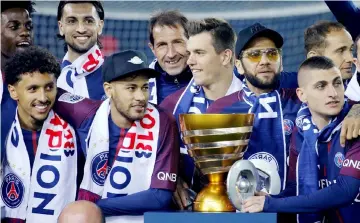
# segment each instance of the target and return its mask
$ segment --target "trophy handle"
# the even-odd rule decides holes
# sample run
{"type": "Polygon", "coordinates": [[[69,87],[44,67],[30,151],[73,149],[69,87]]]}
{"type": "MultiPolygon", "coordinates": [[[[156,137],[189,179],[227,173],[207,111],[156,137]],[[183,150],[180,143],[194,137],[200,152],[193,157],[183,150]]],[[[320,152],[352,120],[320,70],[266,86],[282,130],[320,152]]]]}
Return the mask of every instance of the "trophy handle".
{"type": "Polygon", "coordinates": [[[253,163],[248,160],[239,160],[233,164],[229,171],[227,178],[227,190],[228,196],[231,202],[237,210],[241,211],[242,201],[254,195],[257,187],[257,182],[259,178],[258,171],[253,163]]]}
{"type": "MultiPolygon", "coordinates": [[[[272,195],[276,195],[280,193],[281,187],[281,182],[279,174],[275,166],[270,164],[269,162],[264,160],[258,159],[251,159],[250,161],[252,162],[258,171],[259,178],[258,185],[259,187],[261,183],[263,185],[261,186],[267,190],[265,192],[272,195]]],[[[261,187],[260,190],[262,189],[261,187]]]]}

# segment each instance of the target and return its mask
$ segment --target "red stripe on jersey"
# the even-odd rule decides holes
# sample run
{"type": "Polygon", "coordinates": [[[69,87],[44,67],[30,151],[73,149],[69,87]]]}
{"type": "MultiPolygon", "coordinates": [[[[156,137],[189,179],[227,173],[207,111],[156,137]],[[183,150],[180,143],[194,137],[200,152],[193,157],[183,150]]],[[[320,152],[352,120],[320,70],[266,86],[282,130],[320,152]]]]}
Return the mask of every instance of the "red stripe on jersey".
{"type": "Polygon", "coordinates": [[[340,223],[344,223],[344,222],[339,212],[339,210],[336,210],[336,214],[338,218],[340,223]]]}
{"type": "Polygon", "coordinates": [[[122,147],[124,139],[126,134],[125,129],[121,128],[120,130],[120,134],[118,143],[116,147],[116,151],[114,156],[113,163],[111,164],[111,168],[112,167],[115,161],[121,147],[122,147]]]}
{"type": "Polygon", "coordinates": [[[32,131],[32,141],[33,147],[34,155],[36,158],[37,144],[37,132],[36,131],[32,131]]]}

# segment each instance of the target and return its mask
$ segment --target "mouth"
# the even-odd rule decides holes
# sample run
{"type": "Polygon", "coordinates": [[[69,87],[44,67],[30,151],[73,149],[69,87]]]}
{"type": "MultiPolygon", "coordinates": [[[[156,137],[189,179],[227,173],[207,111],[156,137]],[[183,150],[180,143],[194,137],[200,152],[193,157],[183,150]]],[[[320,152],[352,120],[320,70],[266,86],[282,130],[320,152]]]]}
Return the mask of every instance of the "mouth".
{"type": "Polygon", "coordinates": [[[135,105],[131,106],[138,112],[141,112],[145,110],[146,106],[144,105],[135,105]]]}
{"type": "Polygon", "coordinates": [[[262,75],[266,75],[273,74],[273,71],[269,70],[262,70],[264,71],[259,71],[258,74],[262,75]]]}
{"type": "Polygon", "coordinates": [[[169,60],[165,61],[165,64],[167,64],[171,66],[177,65],[180,61],[182,58],[181,57],[173,60],[169,60]]]}
{"type": "Polygon", "coordinates": [[[202,69],[191,69],[192,73],[192,74],[196,74],[203,71],[202,69]]]}
{"type": "Polygon", "coordinates": [[[22,42],[18,42],[16,45],[16,47],[27,47],[31,45],[29,41],[20,41],[22,42]]]}
{"type": "Polygon", "coordinates": [[[74,39],[81,43],[85,43],[86,41],[90,39],[90,37],[88,36],[77,36],[73,37],[76,38],[74,39]]]}
{"type": "Polygon", "coordinates": [[[37,111],[39,113],[46,113],[48,110],[50,106],[50,104],[36,104],[38,105],[33,105],[33,106],[37,111]]]}
{"type": "Polygon", "coordinates": [[[338,100],[334,101],[331,101],[326,103],[327,106],[332,107],[337,107],[335,106],[339,105],[340,101],[336,101],[338,100]]]}

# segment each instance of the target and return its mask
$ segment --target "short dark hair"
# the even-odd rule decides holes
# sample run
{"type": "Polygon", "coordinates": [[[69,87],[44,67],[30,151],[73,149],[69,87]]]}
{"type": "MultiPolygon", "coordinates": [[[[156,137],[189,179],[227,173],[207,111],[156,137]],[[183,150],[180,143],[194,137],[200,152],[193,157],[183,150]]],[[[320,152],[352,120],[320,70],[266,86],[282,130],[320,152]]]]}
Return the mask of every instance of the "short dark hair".
{"type": "Polygon", "coordinates": [[[320,21],[307,28],[304,33],[304,37],[305,47],[306,53],[310,52],[311,50],[322,49],[326,48],[327,44],[326,39],[327,35],[332,31],[338,31],[343,29],[347,30],[346,29],[342,24],[338,22],[326,21],[320,21]]]}
{"type": "MultiPolygon", "coordinates": [[[[104,20],[105,16],[105,14],[102,3],[101,1],[73,1],[61,0],[59,3],[57,11],[57,20],[60,21],[62,17],[63,12],[63,8],[64,8],[66,4],[74,3],[75,4],[79,4],[88,3],[92,4],[95,8],[97,12],[100,19],[100,20],[104,20]]],[[[97,43],[100,49],[101,47],[102,49],[102,45],[100,40],[98,37],[97,43]]],[[[66,39],[65,38],[65,37],[59,34],[57,34],[57,37],[62,40],[66,39]]],[[[67,50],[67,44],[65,43],[64,48],[65,53],[67,50]]]]}
{"type": "Polygon", "coordinates": [[[236,33],[228,22],[222,19],[212,18],[206,18],[202,20],[192,21],[188,22],[188,31],[189,37],[199,34],[203,32],[208,32],[212,35],[213,41],[213,45],[215,50],[218,54],[223,51],[227,49],[231,49],[234,54],[235,50],[236,38],[236,33]]]}
{"type": "Polygon", "coordinates": [[[16,8],[21,8],[27,10],[30,16],[31,16],[34,11],[35,13],[35,11],[34,7],[35,3],[31,1],[1,1],[1,13],[9,9],[16,8]]]}
{"type": "Polygon", "coordinates": [[[105,15],[102,3],[101,1],[73,1],[61,0],[59,3],[57,11],[57,19],[58,21],[62,19],[61,18],[63,13],[63,8],[64,8],[66,4],[72,3],[76,4],[91,3],[95,8],[97,12],[100,19],[104,21],[105,15]]]}
{"type": "Polygon", "coordinates": [[[176,28],[176,25],[179,25],[184,29],[185,35],[188,39],[187,28],[188,19],[185,16],[178,11],[176,10],[171,10],[169,11],[163,11],[159,12],[150,18],[149,25],[149,36],[150,42],[152,45],[154,44],[153,29],[156,25],[161,26],[167,26],[171,27],[176,28]]]}
{"type": "Polygon", "coordinates": [[[5,80],[7,84],[13,85],[17,83],[21,79],[21,75],[23,75],[27,73],[31,73],[36,72],[54,74],[57,79],[61,71],[60,66],[55,56],[54,56],[47,50],[43,48],[36,46],[31,46],[24,50],[25,51],[15,53],[15,55],[6,63],[4,72],[5,74],[5,80]]]}
{"type": "Polygon", "coordinates": [[[311,69],[326,70],[331,69],[336,66],[331,59],[328,58],[323,56],[314,56],[307,59],[300,65],[299,70],[299,71],[306,68],[307,69],[311,69]]]}

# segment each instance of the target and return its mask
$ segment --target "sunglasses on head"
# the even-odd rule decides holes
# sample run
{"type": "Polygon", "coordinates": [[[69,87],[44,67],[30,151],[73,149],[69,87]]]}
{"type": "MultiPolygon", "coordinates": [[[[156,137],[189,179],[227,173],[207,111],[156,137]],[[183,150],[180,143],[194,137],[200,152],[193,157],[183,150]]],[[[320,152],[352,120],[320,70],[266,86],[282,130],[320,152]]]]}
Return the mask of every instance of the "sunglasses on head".
{"type": "Polygon", "coordinates": [[[268,48],[266,49],[258,49],[243,51],[242,52],[240,56],[240,58],[247,58],[252,62],[260,62],[263,55],[265,53],[269,61],[275,62],[280,58],[281,50],[282,49],[276,48],[268,48]]]}

